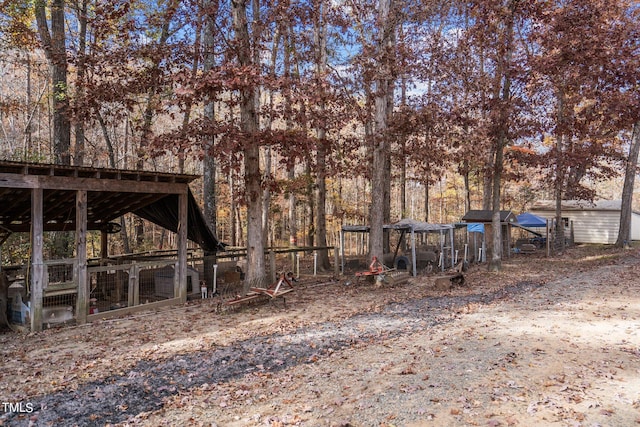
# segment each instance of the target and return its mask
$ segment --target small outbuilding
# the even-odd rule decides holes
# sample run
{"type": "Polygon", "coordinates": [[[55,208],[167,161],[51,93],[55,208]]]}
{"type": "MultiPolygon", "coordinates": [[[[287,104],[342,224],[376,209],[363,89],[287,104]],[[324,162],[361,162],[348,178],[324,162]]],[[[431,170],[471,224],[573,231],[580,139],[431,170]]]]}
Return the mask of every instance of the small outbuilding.
{"type": "MultiPolygon", "coordinates": [[[[21,321],[26,321],[21,312],[28,310],[31,330],[36,331],[42,330],[44,324],[68,317],[82,323],[104,318],[105,314],[92,305],[97,301],[105,302],[114,315],[127,314],[143,306],[147,309],[164,305],[184,303],[187,298],[189,273],[187,239],[197,242],[206,252],[215,253],[221,244],[209,229],[188,185],[198,177],[193,175],[0,161],[0,248],[11,233],[30,233],[30,258],[23,285],[14,302],[21,321]],[[166,262],[160,267],[171,266],[171,276],[167,288],[150,290],[153,295],[166,294],[166,299],[148,303],[140,286],[141,278],[146,274],[153,274],[152,270],[159,262],[120,264],[107,260],[107,235],[114,229],[112,220],[131,212],[176,233],[177,257],[166,262]],[[43,234],[48,231],[75,231],[75,253],[73,258],[61,260],[44,260],[43,234]],[[96,265],[90,264],[87,254],[87,238],[89,231],[101,232],[101,258],[96,265]],[[54,308],[60,309],[61,313],[46,314],[54,308]],[[23,289],[28,305],[21,302],[23,289]]],[[[191,290],[199,291],[197,283],[191,283],[191,290]]]]}
{"type": "MultiPolygon", "coordinates": [[[[575,243],[608,244],[615,244],[620,226],[621,200],[601,200],[592,202],[580,200],[572,200],[570,201],[562,201],[561,207],[564,226],[573,225],[573,238],[575,243]]],[[[546,219],[555,219],[555,201],[544,200],[536,202],[530,209],[530,213],[546,219]]],[[[632,212],[631,227],[631,240],[640,240],[640,212],[632,212]]]]}
{"type": "MultiPolygon", "coordinates": [[[[511,227],[517,224],[516,216],[512,211],[502,210],[500,213],[500,221],[502,228],[502,247],[503,255],[510,256],[511,252],[511,227]]],[[[469,210],[462,218],[463,223],[483,224],[485,228],[485,232],[484,237],[491,235],[491,231],[493,211],[489,210],[469,210]]],[[[491,246],[486,246],[487,254],[491,251],[491,246]]]]}

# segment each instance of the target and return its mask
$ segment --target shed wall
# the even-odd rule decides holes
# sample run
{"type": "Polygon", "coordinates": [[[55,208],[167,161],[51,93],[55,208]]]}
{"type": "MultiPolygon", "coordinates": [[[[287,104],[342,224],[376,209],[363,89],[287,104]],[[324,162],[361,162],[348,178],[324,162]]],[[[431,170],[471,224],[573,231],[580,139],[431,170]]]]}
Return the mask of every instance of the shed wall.
{"type": "MultiPolygon", "coordinates": [[[[619,228],[620,212],[609,210],[567,210],[562,212],[562,217],[568,218],[573,222],[575,243],[615,244],[619,228]]],[[[555,216],[555,212],[542,210],[531,210],[531,213],[546,218],[553,219],[555,216]]],[[[634,231],[633,226],[634,222],[632,217],[632,232],[633,239],[640,239],[640,218],[635,218],[638,223],[634,231]],[[634,237],[634,232],[639,235],[634,237]]],[[[639,217],[635,213],[633,217],[639,217]]]]}
{"type": "Polygon", "coordinates": [[[634,241],[640,241],[640,214],[636,213],[637,212],[632,212],[631,223],[631,240],[634,241]]]}

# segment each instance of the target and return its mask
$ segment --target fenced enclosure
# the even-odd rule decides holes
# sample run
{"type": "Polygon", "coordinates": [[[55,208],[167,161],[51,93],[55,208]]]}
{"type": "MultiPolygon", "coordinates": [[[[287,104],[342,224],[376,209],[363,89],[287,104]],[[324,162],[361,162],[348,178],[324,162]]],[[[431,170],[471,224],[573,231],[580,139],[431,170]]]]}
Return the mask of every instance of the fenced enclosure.
{"type": "MultiPolygon", "coordinates": [[[[125,309],[131,310],[144,304],[149,308],[174,299],[177,279],[176,275],[175,260],[157,260],[120,264],[87,266],[88,278],[88,292],[90,304],[87,321],[109,317],[108,312],[125,309]]],[[[48,326],[73,321],[77,315],[77,303],[78,287],[76,259],[45,261],[45,282],[43,288],[43,324],[48,326]]],[[[29,273],[25,266],[15,271],[12,282],[18,286],[11,285],[8,289],[14,289],[9,296],[12,300],[10,317],[13,323],[29,324],[30,308],[27,298],[29,294],[29,273]]],[[[187,294],[192,295],[200,293],[199,280],[200,274],[198,270],[192,267],[187,268],[187,294]]],[[[121,310],[117,315],[124,314],[121,310]]]]}
{"type": "MultiPolygon", "coordinates": [[[[104,260],[92,260],[87,267],[87,292],[89,303],[86,321],[91,321],[124,315],[139,311],[178,303],[176,291],[177,283],[175,254],[164,252],[156,260],[151,256],[123,257],[104,260]]],[[[335,270],[321,273],[318,263],[318,248],[272,248],[265,256],[266,275],[250,282],[245,279],[246,264],[245,255],[241,252],[226,254],[212,262],[207,263],[204,256],[192,253],[187,266],[187,300],[216,295],[227,298],[243,295],[252,287],[266,287],[274,282],[278,274],[286,272],[297,278],[301,276],[312,276],[322,273],[335,274],[335,270]],[[205,275],[205,264],[216,270],[205,275]]],[[[78,262],[75,258],[44,261],[44,272],[42,320],[43,326],[48,327],[78,321],[78,262]]],[[[9,282],[9,320],[15,324],[30,325],[30,274],[28,266],[12,267],[9,282]]],[[[337,253],[333,247],[326,247],[328,251],[334,250],[334,256],[330,258],[335,267],[337,253]]]]}
{"type": "MultiPolygon", "coordinates": [[[[408,219],[404,219],[395,223],[384,226],[383,258],[378,260],[386,267],[398,270],[404,270],[414,275],[427,274],[452,268],[467,254],[467,247],[463,245],[464,250],[461,254],[460,248],[456,247],[460,239],[456,234],[456,227],[452,224],[432,224],[408,219]]],[[[341,228],[341,237],[342,273],[347,274],[362,270],[369,266],[368,242],[370,230],[368,226],[357,225],[353,226],[346,225],[341,228]]]]}

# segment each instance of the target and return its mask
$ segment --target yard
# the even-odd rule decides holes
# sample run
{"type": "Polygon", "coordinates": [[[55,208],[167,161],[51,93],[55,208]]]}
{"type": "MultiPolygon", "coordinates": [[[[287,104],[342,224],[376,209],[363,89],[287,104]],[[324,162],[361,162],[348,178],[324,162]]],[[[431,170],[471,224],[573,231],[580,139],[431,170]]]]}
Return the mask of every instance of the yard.
{"type": "Polygon", "coordinates": [[[24,336],[7,331],[0,335],[3,368],[0,384],[4,412],[0,412],[0,425],[57,425],[370,426],[503,426],[518,425],[625,426],[640,425],[640,252],[588,246],[572,248],[560,257],[548,259],[537,253],[517,256],[505,262],[502,273],[487,273],[483,265],[466,272],[464,285],[445,291],[434,290],[432,277],[418,277],[405,284],[391,286],[357,285],[348,277],[337,280],[305,277],[286,298],[286,307],[281,300],[218,312],[216,299],[198,300],[185,305],[77,327],[56,328],[24,336]]]}

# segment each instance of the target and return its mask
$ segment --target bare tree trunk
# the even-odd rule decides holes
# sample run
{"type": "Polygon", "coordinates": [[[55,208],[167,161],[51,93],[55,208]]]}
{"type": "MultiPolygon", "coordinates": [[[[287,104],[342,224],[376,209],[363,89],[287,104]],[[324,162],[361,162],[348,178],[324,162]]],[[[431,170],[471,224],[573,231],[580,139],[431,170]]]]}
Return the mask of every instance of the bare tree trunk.
{"type": "MultiPolygon", "coordinates": [[[[326,212],[326,151],[321,139],[317,152],[317,165],[318,169],[316,179],[316,199],[315,203],[316,207],[316,234],[317,238],[316,242],[316,246],[321,247],[327,247],[326,212]]],[[[331,268],[327,249],[318,250],[318,268],[326,272],[331,268]]],[[[325,138],[324,131],[319,132],[319,137],[325,138]]]]}
{"type": "MultiPolygon", "coordinates": [[[[316,154],[316,165],[317,169],[316,174],[315,202],[316,214],[316,246],[323,247],[327,246],[326,211],[326,176],[327,172],[326,159],[327,155],[326,140],[326,130],[323,126],[316,130],[317,143],[316,154]]],[[[324,0],[319,0],[316,10],[316,20],[314,28],[314,40],[316,48],[316,72],[319,80],[324,82],[327,65],[327,35],[325,5],[324,0]]],[[[330,263],[327,249],[318,251],[318,266],[320,270],[326,271],[330,269],[330,263]]],[[[325,103],[321,101],[318,106],[321,115],[326,109],[325,103]]]]}
{"type": "Polygon", "coordinates": [[[228,179],[230,203],[230,222],[229,226],[230,236],[230,242],[232,246],[238,246],[237,225],[236,215],[237,207],[236,200],[237,198],[235,186],[235,181],[233,175],[233,170],[229,170],[228,179]]]}
{"type": "MultiPolygon", "coordinates": [[[[243,151],[244,162],[245,189],[247,204],[247,283],[262,280],[265,274],[264,249],[262,231],[262,201],[261,194],[260,147],[259,142],[256,138],[259,128],[258,118],[256,110],[257,106],[256,91],[251,85],[247,85],[241,89],[240,100],[241,129],[244,134],[245,142],[243,151]]],[[[248,28],[247,17],[247,8],[245,0],[232,0],[232,15],[238,61],[241,67],[247,67],[252,66],[251,45],[248,28]]]]}
{"type": "Polygon", "coordinates": [[[53,146],[54,162],[58,164],[71,165],[70,153],[71,127],[69,117],[69,101],[67,78],[66,38],[64,21],[65,15],[65,0],[52,0],[50,8],[51,26],[51,33],[47,21],[46,0],[36,0],[34,10],[39,34],[51,71],[53,91],[52,95],[53,111],[53,146]]]}
{"type": "MultiPolygon", "coordinates": [[[[160,82],[160,57],[158,56],[152,63],[149,70],[151,77],[151,85],[148,89],[146,104],[143,115],[143,119],[138,146],[136,169],[140,170],[144,170],[144,162],[147,156],[147,148],[152,135],[151,127],[155,109],[158,101],[156,93],[160,82]]],[[[158,40],[158,49],[163,49],[168,41],[170,23],[175,13],[179,0],[171,0],[167,5],[159,39],[158,40]]],[[[144,244],[144,221],[140,218],[136,216],[135,223],[135,241],[138,248],[144,244]]]]}
{"type": "MultiPolygon", "coordinates": [[[[406,203],[406,192],[407,170],[406,151],[407,137],[403,134],[400,141],[400,178],[399,182],[400,190],[400,214],[401,218],[406,218],[408,215],[406,203]]],[[[402,110],[405,110],[407,106],[407,77],[403,74],[401,78],[400,86],[401,98],[401,106],[402,110]]],[[[401,37],[404,38],[404,33],[402,23],[400,29],[401,33],[401,37]]]]}
{"type": "Polygon", "coordinates": [[[506,18],[504,41],[504,57],[498,57],[498,66],[496,72],[496,93],[500,99],[499,122],[496,127],[498,131],[494,145],[495,149],[495,158],[493,170],[492,205],[492,256],[488,266],[489,271],[500,271],[502,267],[502,254],[503,250],[502,233],[502,225],[500,219],[501,186],[503,167],[503,153],[508,141],[509,112],[511,79],[510,69],[513,49],[514,10],[518,0],[510,0],[509,5],[509,14],[506,18]]]}
{"type": "Polygon", "coordinates": [[[315,246],[315,215],[316,211],[315,208],[314,187],[312,179],[311,160],[309,155],[306,160],[305,169],[305,174],[307,178],[306,192],[308,215],[308,221],[306,229],[306,239],[305,246],[315,246]]]}
{"type": "MultiPolygon", "coordinates": [[[[87,25],[87,0],[81,0],[78,12],[78,24],[79,28],[78,41],[78,55],[76,77],[76,99],[76,105],[80,104],[83,102],[86,95],[84,86],[85,82],[86,66],[86,47],[87,25]]],[[[75,135],[75,149],[74,164],[81,167],[84,163],[85,146],[84,141],[85,137],[84,126],[84,114],[79,111],[83,108],[77,108],[76,114],[75,135]]]]}
{"type": "Polygon", "coordinates": [[[263,245],[268,248],[269,245],[269,230],[271,206],[271,194],[270,183],[273,179],[272,170],[272,157],[273,155],[270,147],[266,147],[264,151],[264,162],[265,166],[262,179],[265,184],[262,193],[262,213],[263,235],[263,245]]]}
{"type": "Polygon", "coordinates": [[[370,224],[370,257],[376,257],[382,262],[384,249],[384,232],[383,227],[385,220],[388,216],[388,189],[389,165],[390,147],[387,134],[389,111],[389,96],[393,89],[393,55],[395,51],[394,37],[395,27],[394,19],[391,18],[393,0],[381,0],[379,4],[378,17],[378,60],[379,74],[376,80],[375,103],[375,131],[373,145],[373,158],[370,224]]]}
{"type": "MultiPolygon", "coordinates": [[[[292,248],[298,246],[298,242],[297,235],[298,231],[297,220],[297,198],[294,190],[290,187],[288,195],[288,220],[289,244],[292,248]]],[[[289,27],[285,35],[284,48],[284,55],[283,59],[285,76],[291,76],[292,65],[291,60],[291,53],[294,49],[291,34],[295,34],[295,29],[289,27]]],[[[285,120],[285,126],[288,131],[292,129],[294,124],[291,118],[293,101],[291,91],[285,87],[284,94],[285,104],[284,106],[286,119],[285,120]]],[[[294,181],[296,176],[295,171],[295,161],[292,161],[287,172],[287,179],[291,185],[294,181]]],[[[300,74],[296,72],[296,78],[300,74]]]]}
{"type": "MultiPolygon", "coordinates": [[[[270,146],[264,150],[265,168],[263,178],[265,183],[263,191],[262,209],[263,233],[263,244],[269,247],[269,241],[271,201],[271,183],[274,178],[272,171],[272,160],[273,154],[270,146]]],[[[277,54],[280,44],[282,31],[279,24],[276,28],[276,32],[273,38],[273,43],[271,53],[270,75],[273,79],[276,76],[277,54]]],[[[267,130],[271,130],[273,124],[274,106],[274,89],[269,89],[269,113],[266,120],[265,127],[267,130]]],[[[253,61],[256,61],[255,56],[253,61]]]]}
{"type": "MultiPolygon", "coordinates": [[[[31,52],[25,52],[26,64],[26,107],[31,110],[32,98],[32,86],[31,82],[32,78],[31,56],[31,52]]],[[[25,135],[23,149],[23,156],[27,156],[27,153],[31,153],[32,147],[32,131],[33,133],[32,123],[33,113],[35,112],[35,108],[30,115],[28,120],[25,126],[25,135]]],[[[40,103],[38,102],[36,105],[40,103]]]]}
{"type": "MultiPolygon", "coordinates": [[[[116,169],[116,154],[105,122],[102,116],[98,110],[97,115],[98,123],[100,124],[107,149],[110,167],[116,169]]],[[[127,231],[124,216],[120,216],[120,222],[121,228],[120,233],[123,245],[123,249],[124,253],[131,253],[127,231]]],[[[125,129],[125,133],[129,131],[125,129]]]]}
{"type": "MultiPolygon", "coordinates": [[[[216,171],[216,163],[214,154],[215,138],[212,134],[203,141],[204,152],[203,169],[203,183],[204,217],[209,228],[215,235],[217,228],[216,171]]],[[[215,45],[214,35],[215,23],[218,12],[219,5],[217,0],[204,0],[201,7],[202,18],[202,42],[203,72],[206,76],[215,66],[215,57],[214,53],[215,45]]],[[[207,284],[213,284],[213,265],[217,262],[216,253],[205,253],[204,266],[204,279],[207,284]]],[[[206,96],[203,113],[204,117],[212,123],[215,122],[215,95],[206,96]]],[[[198,71],[197,61],[200,56],[198,43],[194,43],[195,47],[194,64],[192,78],[196,79],[198,71]]],[[[230,219],[233,225],[233,211],[231,211],[230,219]]],[[[235,203],[232,192],[232,207],[235,203]]]]}
{"type": "MultiPolygon", "coordinates": [[[[203,192],[204,198],[204,215],[211,230],[216,231],[217,221],[216,184],[215,182],[216,170],[216,165],[214,153],[215,140],[213,136],[209,136],[203,143],[205,155],[204,162],[203,192]]],[[[206,0],[203,4],[204,23],[203,34],[203,72],[206,74],[212,70],[215,66],[214,43],[214,35],[215,21],[218,9],[218,4],[217,0],[206,0]]],[[[204,105],[204,117],[211,122],[215,122],[215,111],[214,96],[208,96],[204,105]]],[[[233,183],[230,183],[231,199],[233,205],[235,199],[231,189],[233,183]]],[[[233,211],[231,217],[233,221],[233,211]]]]}
{"type": "Polygon", "coordinates": [[[494,173],[492,195],[492,256],[488,266],[489,271],[500,271],[502,268],[502,227],[501,220],[500,197],[500,187],[503,165],[503,152],[504,140],[501,136],[499,144],[499,148],[496,152],[494,166],[494,173]]]}
{"type": "Polygon", "coordinates": [[[427,177],[424,181],[424,206],[425,214],[424,221],[428,223],[429,221],[430,216],[429,201],[430,203],[429,196],[429,192],[430,188],[429,177],[427,177]]]}
{"type": "Polygon", "coordinates": [[[562,218],[562,203],[564,192],[565,172],[564,161],[565,139],[566,137],[564,129],[565,99],[564,87],[559,87],[557,93],[558,110],[557,114],[556,153],[556,163],[555,192],[555,221],[556,225],[555,234],[555,247],[558,252],[563,252],[565,245],[564,224],[562,218]]]}
{"type": "MultiPolygon", "coordinates": [[[[201,48],[202,16],[198,16],[196,24],[195,34],[193,46],[193,51],[192,66],[190,80],[191,84],[195,85],[198,77],[198,71],[200,58],[202,53],[201,48]]],[[[185,139],[187,134],[190,121],[190,116],[193,105],[193,101],[191,97],[188,97],[185,103],[181,128],[181,133],[182,139],[185,139]]],[[[177,158],[178,156],[179,172],[184,174],[185,168],[185,158],[184,151],[178,147],[177,158]]],[[[205,115],[209,120],[213,120],[215,118],[205,115]]],[[[211,55],[208,51],[205,55],[211,55]]],[[[210,103],[204,106],[206,108],[210,103]]],[[[205,2],[202,6],[206,6],[205,2]]],[[[209,48],[213,49],[213,45],[209,48]]]]}
{"type": "MultiPolygon", "coordinates": [[[[138,146],[137,160],[136,169],[143,170],[144,166],[144,162],[147,155],[147,147],[151,139],[151,129],[155,108],[158,101],[156,93],[159,85],[161,76],[160,65],[161,58],[158,54],[151,64],[148,71],[150,75],[151,86],[147,90],[147,97],[145,109],[143,115],[143,122],[141,127],[140,138],[138,146]]],[[[156,48],[160,50],[164,49],[168,39],[171,20],[173,19],[179,0],[172,0],[167,4],[164,18],[156,48]]],[[[140,239],[140,235],[136,238],[140,239]]]]}
{"type": "Polygon", "coordinates": [[[465,195],[464,200],[464,205],[465,209],[464,210],[465,214],[471,210],[471,195],[469,175],[469,170],[468,161],[464,159],[463,163],[462,172],[464,183],[464,191],[465,195]]]}
{"type": "MultiPolygon", "coordinates": [[[[289,242],[290,246],[295,247],[298,245],[297,236],[297,226],[296,203],[296,195],[294,191],[290,189],[288,198],[289,206],[288,212],[289,232],[289,242]]],[[[293,167],[288,170],[288,176],[289,182],[293,182],[295,178],[295,171],[293,167]]]]}
{"type": "Polygon", "coordinates": [[[632,238],[631,231],[631,224],[633,197],[633,192],[635,177],[637,170],[638,157],[640,150],[640,121],[637,121],[633,127],[632,137],[628,156],[626,164],[625,177],[622,194],[622,200],[619,233],[615,245],[616,247],[627,248],[632,238]]]}
{"type": "MultiPolygon", "coordinates": [[[[385,157],[386,164],[384,170],[384,177],[383,181],[384,185],[383,200],[384,205],[383,225],[391,223],[391,184],[392,180],[391,173],[392,164],[391,157],[391,144],[388,140],[388,136],[384,138],[387,139],[387,153],[385,157]]],[[[387,125],[391,122],[394,104],[394,92],[395,82],[391,77],[388,81],[386,113],[387,115],[386,119],[387,125]]],[[[390,253],[390,233],[383,233],[383,248],[385,253],[390,253]]],[[[395,30],[392,30],[389,36],[392,40],[390,40],[389,44],[395,47],[396,43],[395,34],[395,30]]],[[[390,64],[390,69],[393,67],[390,64]]],[[[393,58],[390,59],[392,62],[393,58]]]]}
{"type": "Polygon", "coordinates": [[[486,166],[483,171],[483,189],[482,210],[492,210],[492,205],[493,195],[492,193],[494,188],[493,181],[494,180],[492,166],[494,165],[495,157],[495,149],[492,147],[487,155],[486,166]]]}

